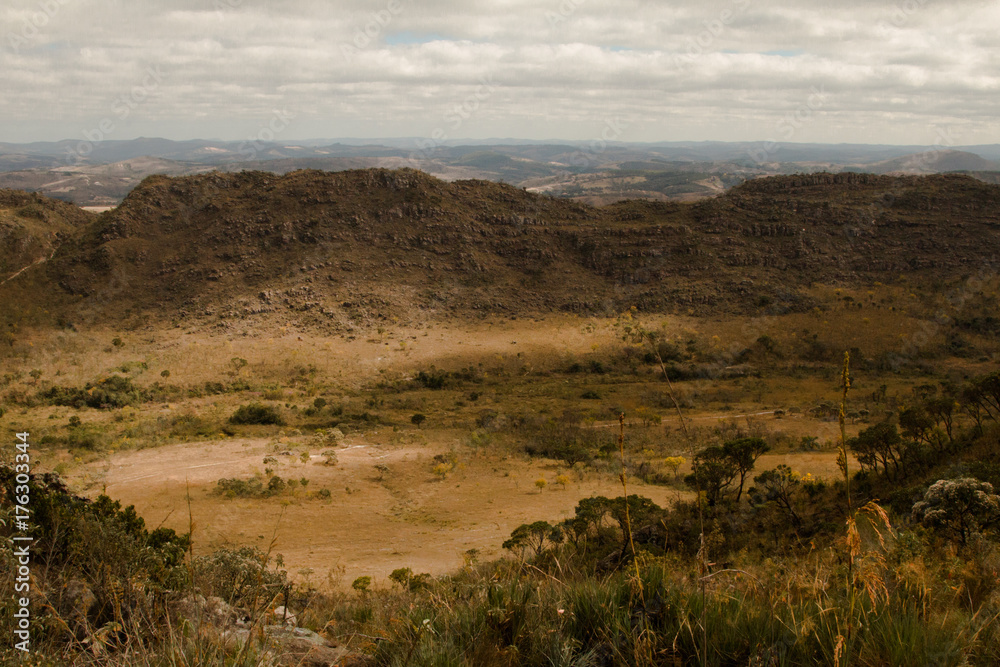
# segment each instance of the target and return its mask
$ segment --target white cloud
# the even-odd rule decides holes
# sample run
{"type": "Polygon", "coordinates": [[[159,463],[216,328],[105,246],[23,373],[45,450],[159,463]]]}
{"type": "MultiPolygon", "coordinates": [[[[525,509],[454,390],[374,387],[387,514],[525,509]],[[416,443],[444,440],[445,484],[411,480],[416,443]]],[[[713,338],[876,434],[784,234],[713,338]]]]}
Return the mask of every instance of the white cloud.
{"type": "Polygon", "coordinates": [[[83,0],[9,0],[0,11],[0,67],[5,73],[5,95],[0,99],[1,139],[11,141],[76,137],[113,113],[114,100],[141,88],[150,66],[162,71],[162,81],[145,94],[112,139],[142,133],[181,138],[196,136],[242,138],[281,108],[296,115],[284,138],[359,135],[424,136],[443,124],[447,111],[475,93],[481,77],[491,76],[499,85],[453,133],[457,137],[592,138],[610,117],[627,123],[622,140],[761,139],[777,137],[782,120],[822,89],[823,101],[795,131],[794,141],[859,141],[934,142],[938,126],[957,127],[961,143],[1000,142],[997,110],[1000,11],[993,2],[905,0],[899,2],[711,0],[665,4],[629,0],[613,3],[573,0],[526,1],[348,0],[333,5],[317,0],[167,0],[154,3],[83,0]]]}

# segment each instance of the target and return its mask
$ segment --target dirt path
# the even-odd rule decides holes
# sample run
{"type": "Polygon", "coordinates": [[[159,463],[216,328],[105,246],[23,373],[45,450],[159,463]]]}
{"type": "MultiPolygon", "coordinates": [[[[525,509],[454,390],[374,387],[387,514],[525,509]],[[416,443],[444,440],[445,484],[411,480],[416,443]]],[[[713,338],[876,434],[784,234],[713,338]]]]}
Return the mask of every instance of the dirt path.
{"type": "Polygon", "coordinates": [[[0,286],[1,286],[12,280],[25,271],[37,265],[45,262],[52,258],[56,252],[58,248],[54,248],[51,254],[47,257],[42,257],[37,259],[30,264],[22,268],[4,280],[0,281],[0,286]]]}

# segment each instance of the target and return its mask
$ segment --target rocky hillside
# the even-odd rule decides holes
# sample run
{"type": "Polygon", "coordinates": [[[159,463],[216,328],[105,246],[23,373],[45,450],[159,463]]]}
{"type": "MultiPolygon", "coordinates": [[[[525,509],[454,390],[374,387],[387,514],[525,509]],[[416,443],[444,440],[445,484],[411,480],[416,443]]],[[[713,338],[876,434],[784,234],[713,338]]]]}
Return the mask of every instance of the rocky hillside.
{"type": "Polygon", "coordinates": [[[992,265],[1000,238],[1000,188],[963,176],[894,177],[847,173],[775,177],[750,181],[717,198],[691,204],[631,201],[595,208],[487,181],[442,182],[416,170],[369,169],[332,173],[304,169],[281,176],[260,172],[148,178],[116,209],[98,217],[61,246],[51,261],[0,288],[0,299],[26,299],[25,289],[75,321],[135,319],[241,328],[287,322],[338,331],[381,321],[482,313],[514,315],[556,311],[610,312],[634,305],[646,310],[696,312],[789,310],[811,307],[802,290],[813,283],[846,284],[889,282],[905,274],[916,280],[950,280],[992,265]]]}
{"type": "Polygon", "coordinates": [[[58,245],[76,230],[94,221],[95,216],[82,210],[74,205],[21,191],[0,189],[0,283],[5,282],[31,265],[48,259],[58,245]]]}

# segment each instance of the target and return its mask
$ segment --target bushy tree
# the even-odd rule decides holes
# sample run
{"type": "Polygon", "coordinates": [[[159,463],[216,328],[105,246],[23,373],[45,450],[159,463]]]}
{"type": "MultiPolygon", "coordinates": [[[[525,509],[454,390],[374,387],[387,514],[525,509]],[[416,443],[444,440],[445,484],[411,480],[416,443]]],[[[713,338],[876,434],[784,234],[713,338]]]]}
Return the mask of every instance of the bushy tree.
{"type": "Polygon", "coordinates": [[[676,476],[679,468],[687,461],[683,456],[672,456],[664,459],[663,464],[670,469],[671,473],[676,476]]]}
{"type": "Polygon", "coordinates": [[[526,548],[531,548],[535,556],[540,555],[546,541],[555,544],[561,543],[564,538],[562,530],[559,526],[553,526],[545,521],[537,521],[530,524],[522,524],[513,530],[510,538],[502,544],[503,548],[512,551],[518,551],[522,558],[526,548]]]}
{"type": "Polygon", "coordinates": [[[764,440],[758,437],[746,437],[725,442],[723,446],[724,454],[732,463],[739,477],[739,485],[736,500],[741,500],[747,474],[753,469],[758,458],[771,449],[764,440]]]}
{"type": "Polygon", "coordinates": [[[726,488],[730,486],[739,473],[738,468],[722,446],[711,446],[695,455],[692,465],[692,472],[685,476],[684,480],[687,485],[704,493],[708,506],[716,506],[726,488]]]}
{"type": "Polygon", "coordinates": [[[684,481],[691,487],[704,492],[709,506],[717,505],[724,492],[739,478],[736,497],[737,503],[741,499],[748,473],[753,469],[757,459],[770,448],[763,439],[756,437],[744,437],[727,441],[721,446],[711,446],[696,454],[692,463],[692,473],[686,476],[684,481]]]}
{"type": "Polygon", "coordinates": [[[588,532],[592,530],[596,531],[600,530],[604,517],[611,511],[611,502],[607,497],[601,496],[595,496],[593,497],[583,498],[579,501],[575,510],[575,521],[583,523],[584,530],[588,532]]]}
{"type": "Polygon", "coordinates": [[[1000,525],[1000,495],[995,494],[992,484],[971,478],[961,478],[949,480],[940,480],[934,483],[925,494],[924,499],[913,506],[912,519],[940,531],[964,546],[972,535],[986,529],[1000,525]]]}
{"type": "Polygon", "coordinates": [[[925,410],[934,422],[936,427],[943,429],[950,444],[953,439],[953,432],[954,414],[958,404],[954,398],[950,395],[943,396],[929,399],[924,405],[925,410]]]}
{"type": "Polygon", "coordinates": [[[876,473],[880,471],[893,480],[898,476],[904,457],[904,443],[895,425],[888,422],[882,422],[860,432],[857,437],[850,438],[847,443],[857,459],[862,469],[876,473]]]}
{"type": "Polygon", "coordinates": [[[609,506],[610,515],[618,524],[621,532],[622,540],[620,558],[625,559],[629,546],[629,529],[634,534],[643,526],[653,522],[662,515],[663,511],[658,505],[648,498],[634,494],[626,498],[618,497],[610,501],[609,506]]]}
{"type": "Polygon", "coordinates": [[[981,376],[975,377],[967,383],[962,392],[962,406],[975,421],[981,431],[984,419],[1000,421],[1000,371],[981,376]]]}
{"type": "Polygon", "coordinates": [[[916,441],[922,441],[928,444],[934,444],[933,432],[935,427],[934,421],[928,413],[920,406],[914,406],[904,409],[899,415],[899,425],[903,436],[916,441]]]}
{"type": "Polygon", "coordinates": [[[251,608],[263,604],[277,591],[288,586],[287,571],[280,569],[280,563],[272,563],[268,554],[253,546],[221,548],[209,555],[197,557],[192,564],[197,582],[206,590],[230,603],[251,608]]]}

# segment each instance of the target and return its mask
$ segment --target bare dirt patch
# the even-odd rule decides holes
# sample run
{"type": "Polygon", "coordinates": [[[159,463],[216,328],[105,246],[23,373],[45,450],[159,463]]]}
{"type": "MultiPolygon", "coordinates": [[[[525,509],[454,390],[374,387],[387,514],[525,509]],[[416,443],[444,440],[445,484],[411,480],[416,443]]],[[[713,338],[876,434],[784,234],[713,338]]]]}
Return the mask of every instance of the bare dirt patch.
{"type": "MultiPolygon", "coordinates": [[[[188,493],[197,553],[206,553],[225,545],[254,544],[266,549],[274,536],[276,553],[281,553],[290,575],[302,577],[306,567],[321,579],[329,570],[339,574],[342,586],[364,574],[382,581],[394,568],[409,567],[416,572],[445,573],[462,565],[464,552],[476,548],[483,559],[501,555],[500,545],[517,525],[541,519],[556,521],[571,516],[579,499],[595,495],[618,496],[622,490],[614,476],[569,472],[571,480],[563,489],[554,479],[567,468],[555,462],[457,450],[457,465],[443,481],[433,473],[434,455],[451,453],[458,437],[449,433],[428,433],[427,441],[390,444],[377,433],[353,436],[337,449],[338,465],[326,466],[315,449],[307,463],[301,462],[299,442],[288,442],[290,455],[272,452],[271,441],[260,439],[185,444],[113,454],[103,475],[106,493],[126,504],[133,504],[151,527],[162,525],[184,532],[188,531],[188,493]],[[265,499],[222,498],[214,492],[218,478],[250,476],[262,470],[265,455],[274,456],[273,473],[287,479],[309,479],[307,488],[265,499]],[[308,497],[309,493],[326,487],[332,492],[329,501],[308,497]],[[540,492],[533,482],[544,477],[549,484],[540,492]],[[381,482],[375,464],[389,467],[381,482]]],[[[688,493],[666,487],[646,485],[632,480],[629,489],[666,506],[688,493]]],[[[87,467],[101,470],[105,464],[97,463],[87,467]]],[[[81,468],[75,475],[84,476],[88,468],[81,468]]]]}

